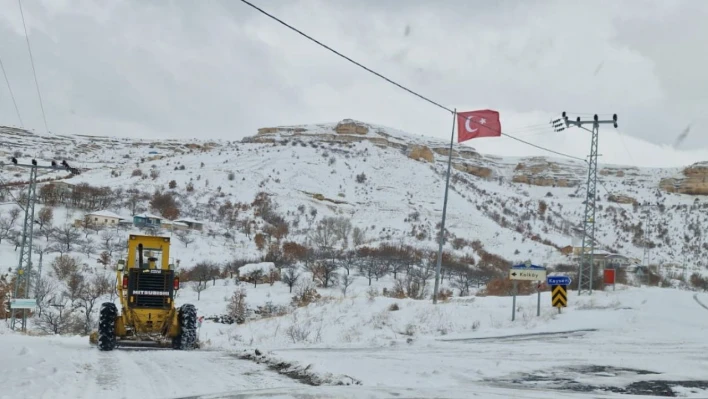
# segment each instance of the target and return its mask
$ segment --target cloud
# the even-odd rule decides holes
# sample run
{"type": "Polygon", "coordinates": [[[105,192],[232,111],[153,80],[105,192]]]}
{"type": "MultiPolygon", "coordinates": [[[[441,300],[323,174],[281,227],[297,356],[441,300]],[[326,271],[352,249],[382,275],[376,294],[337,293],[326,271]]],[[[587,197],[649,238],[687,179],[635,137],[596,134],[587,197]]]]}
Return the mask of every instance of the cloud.
{"type": "MultiPolygon", "coordinates": [[[[708,104],[707,56],[699,51],[700,38],[708,37],[708,26],[699,22],[707,17],[708,5],[691,0],[646,2],[641,0],[576,2],[543,0],[490,2],[459,0],[388,2],[362,0],[355,2],[316,0],[286,1],[251,1],[345,54],[448,107],[461,109],[494,108],[501,111],[505,128],[514,128],[521,138],[581,157],[586,154],[590,143],[564,132],[563,140],[548,140],[547,120],[565,110],[584,113],[619,114],[621,133],[660,145],[670,145],[690,122],[694,131],[678,148],[708,147],[704,110],[708,104]]],[[[238,139],[255,133],[257,127],[332,121],[353,118],[401,128],[412,133],[449,138],[452,115],[387,83],[314,44],[238,1],[188,2],[92,2],[85,0],[22,2],[50,129],[55,132],[146,137],[206,137],[238,139]]],[[[26,124],[41,132],[43,125],[17,5],[8,1],[0,20],[0,53],[26,124]]],[[[0,123],[19,124],[13,106],[0,106],[0,123]]],[[[516,146],[499,141],[473,145],[503,154],[516,146]]],[[[0,83],[0,96],[7,97],[7,88],[0,83]]],[[[527,154],[541,154],[538,150],[525,146],[527,154]]]]}

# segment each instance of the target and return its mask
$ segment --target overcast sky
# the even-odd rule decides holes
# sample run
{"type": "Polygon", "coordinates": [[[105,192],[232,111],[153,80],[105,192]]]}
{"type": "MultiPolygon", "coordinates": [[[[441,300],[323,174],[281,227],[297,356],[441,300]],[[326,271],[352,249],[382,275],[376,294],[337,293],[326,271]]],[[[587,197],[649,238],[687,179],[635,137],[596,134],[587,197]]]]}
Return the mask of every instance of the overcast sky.
{"type": "MultiPolygon", "coordinates": [[[[582,156],[589,150],[589,136],[577,130],[552,135],[544,124],[561,112],[619,114],[623,154],[633,155],[633,137],[670,147],[689,123],[692,129],[678,149],[708,149],[708,51],[708,3],[700,0],[545,1],[475,0],[250,0],[256,4],[347,55],[446,106],[460,110],[491,108],[501,111],[503,130],[538,144],[582,156]]],[[[237,0],[156,0],[148,1],[22,0],[49,129],[54,132],[139,137],[215,138],[240,139],[265,126],[331,122],[352,118],[399,128],[414,134],[449,138],[451,115],[389,84],[321,48],[237,0]]],[[[25,126],[42,132],[44,128],[17,0],[0,0],[0,53],[25,126]]],[[[487,152],[539,154],[539,150],[494,138],[473,140],[470,144],[487,152]]],[[[0,75],[0,124],[20,125],[4,79],[0,75]]]]}

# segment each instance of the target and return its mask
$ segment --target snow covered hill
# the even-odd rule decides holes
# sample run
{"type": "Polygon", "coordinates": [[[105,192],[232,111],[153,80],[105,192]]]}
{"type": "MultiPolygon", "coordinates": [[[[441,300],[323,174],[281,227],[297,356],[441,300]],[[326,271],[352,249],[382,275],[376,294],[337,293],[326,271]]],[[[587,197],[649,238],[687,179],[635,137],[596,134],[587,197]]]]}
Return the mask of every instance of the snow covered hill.
{"type": "MultiPolygon", "coordinates": [[[[85,183],[119,190],[111,201],[104,201],[108,209],[128,217],[135,211],[149,210],[145,201],[130,200],[128,191],[136,189],[151,195],[156,189],[178,193],[181,215],[205,220],[217,234],[227,230],[218,211],[223,204],[250,204],[259,192],[268,194],[291,225],[291,235],[297,240],[323,216],[344,216],[364,232],[367,240],[404,242],[420,247],[434,249],[442,208],[447,143],[357,121],[346,120],[341,123],[260,129],[259,133],[240,142],[194,140],[186,142],[177,141],[137,140],[80,136],[44,136],[9,128],[0,129],[5,157],[19,154],[22,161],[64,159],[85,170],[79,177],[55,172],[40,177],[75,184],[85,183]]],[[[514,262],[529,259],[545,264],[573,263],[559,250],[573,244],[581,225],[584,207],[586,168],[583,162],[542,157],[510,158],[483,155],[466,146],[456,146],[453,154],[454,172],[448,210],[448,245],[469,253],[470,242],[479,241],[486,250],[514,262]]],[[[598,191],[600,206],[596,218],[598,248],[642,262],[645,247],[650,247],[650,263],[675,267],[687,265],[689,275],[706,267],[704,245],[699,226],[706,224],[705,202],[708,186],[701,185],[708,170],[697,165],[691,168],[639,168],[601,164],[598,191]]],[[[0,175],[6,183],[15,184],[27,179],[27,173],[6,163],[0,175]]],[[[243,251],[256,253],[250,240],[242,235],[231,243],[243,251]]],[[[2,195],[5,201],[11,200],[11,195],[2,195]]],[[[14,189],[12,198],[21,194],[14,189]]]]}

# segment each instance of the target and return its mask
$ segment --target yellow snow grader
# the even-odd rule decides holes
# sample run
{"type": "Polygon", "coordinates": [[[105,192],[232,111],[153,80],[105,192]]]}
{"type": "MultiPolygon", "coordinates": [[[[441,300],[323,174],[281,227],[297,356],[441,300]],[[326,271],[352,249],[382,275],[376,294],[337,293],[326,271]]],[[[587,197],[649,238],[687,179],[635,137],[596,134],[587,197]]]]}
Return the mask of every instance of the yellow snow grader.
{"type": "Polygon", "coordinates": [[[118,261],[117,269],[116,288],[121,307],[120,315],[114,302],[104,302],[100,308],[98,330],[93,332],[89,341],[103,351],[110,351],[118,347],[170,347],[174,349],[187,350],[197,348],[197,317],[196,308],[189,303],[176,308],[174,304],[174,294],[179,288],[179,278],[175,274],[175,270],[169,262],[170,238],[157,236],[129,235],[127,259],[118,261]]]}

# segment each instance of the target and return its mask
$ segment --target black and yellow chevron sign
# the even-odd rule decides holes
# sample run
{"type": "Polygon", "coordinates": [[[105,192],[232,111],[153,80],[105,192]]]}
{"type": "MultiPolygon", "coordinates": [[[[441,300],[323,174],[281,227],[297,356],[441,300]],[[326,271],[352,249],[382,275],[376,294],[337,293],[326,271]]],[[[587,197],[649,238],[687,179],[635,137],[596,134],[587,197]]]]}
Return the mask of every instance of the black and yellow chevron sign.
{"type": "Polygon", "coordinates": [[[566,286],[562,285],[552,285],[552,306],[560,308],[561,307],[567,307],[567,295],[566,286]]]}

